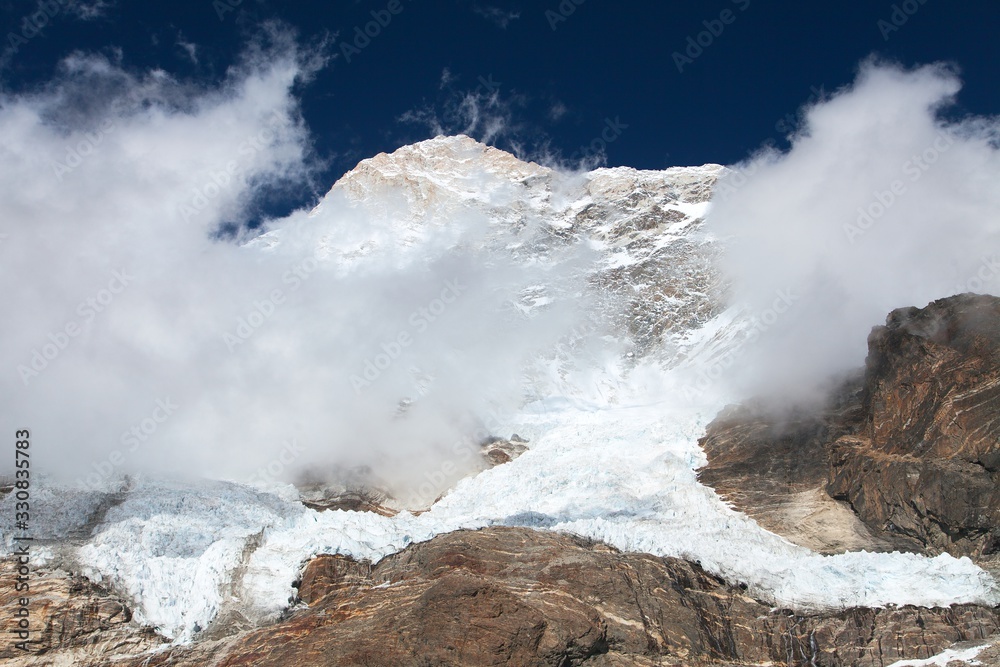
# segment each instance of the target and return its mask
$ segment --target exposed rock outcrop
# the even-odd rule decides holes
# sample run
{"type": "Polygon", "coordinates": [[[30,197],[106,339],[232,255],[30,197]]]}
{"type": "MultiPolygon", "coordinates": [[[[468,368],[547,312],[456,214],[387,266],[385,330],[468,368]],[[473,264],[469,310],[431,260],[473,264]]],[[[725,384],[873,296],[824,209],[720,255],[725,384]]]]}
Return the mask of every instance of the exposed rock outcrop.
{"type": "Polygon", "coordinates": [[[156,633],[133,622],[131,610],[124,600],[82,577],[59,571],[51,572],[31,570],[28,592],[16,591],[14,585],[18,568],[15,558],[0,559],[0,609],[2,613],[0,620],[0,663],[7,665],[51,665],[102,664],[112,655],[123,657],[142,654],[163,645],[165,640],[156,633]],[[16,613],[21,607],[19,600],[22,596],[28,600],[28,626],[30,630],[29,654],[15,647],[16,613]]]}
{"type": "Polygon", "coordinates": [[[515,434],[508,440],[497,438],[491,438],[481,445],[481,455],[489,467],[493,467],[507,463],[518,457],[528,449],[525,444],[526,440],[515,434]]]}
{"type": "MultiPolygon", "coordinates": [[[[319,608],[340,621],[320,632],[335,659],[327,664],[464,665],[604,665],[764,663],[835,665],[881,665],[902,658],[928,657],[954,641],[995,633],[998,617],[995,611],[968,606],[943,609],[848,610],[830,615],[800,616],[772,610],[686,561],[639,554],[624,554],[606,546],[563,535],[511,527],[447,534],[386,559],[373,567],[338,556],[320,556],[307,566],[299,592],[314,613],[319,608]]],[[[264,638],[253,643],[262,656],[272,653],[272,642],[264,638]]],[[[312,632],[302,645],[316,646],[312,632]]]]}
{"type": "Polygon", "coordinates": [[[925,309],[908,308],[892,311],[884,327],[877,327],[870,336],[863,404],[864,421],[858,437],[840,439],[832,448],[830,492],[849,501],[865,523],[917,539],[930,550],[984,556],[1000,550],[1000,489],[997,476],[1000,459],[1000,299],[988,296],[964,295],[933,302],[925,309]]]}
{"type": "Polygon", "coordinates": [[[923,309],[907,308],[891,312],[884,327],[875,328],[869,338],[869,352],[861,384],[849,382],[832,397],[826,412],[779,419],[754,404],[731,409],[714,421],[702,442],[710,461],[699,477],[767,527],[800,543],[823,542],[824,526],[784,526],[780,515],[796,502],[796,493],[824,488],[830,502],[845,501],[865,526],[847,529],[842,538],[829,540],[828,551],[862,547],[872,549],[899,548],[925,552],[986,557],[1000,550],[1000,310],[999,298],[966,294],[935,301],[923,309]]]}
{"type": "Polygon", "coordinates": [[[730,503],[752,517],[764,527],[798,544],[823,553],[841,553],[846,550],[891,550],[918,546],[871,530],[860,520],[847,503],[835,501],[826,491],[829,469],[829,444],[843,435],[855,433],[860,420],[862,378],[858,375],[844,382],[837,390],[827,411],[821,414],[803,410],[778,416],[757,401],[727,408],[713,421],[700,443],[710,463],[698,472],[700,481],[712,487],[730,503]]]}

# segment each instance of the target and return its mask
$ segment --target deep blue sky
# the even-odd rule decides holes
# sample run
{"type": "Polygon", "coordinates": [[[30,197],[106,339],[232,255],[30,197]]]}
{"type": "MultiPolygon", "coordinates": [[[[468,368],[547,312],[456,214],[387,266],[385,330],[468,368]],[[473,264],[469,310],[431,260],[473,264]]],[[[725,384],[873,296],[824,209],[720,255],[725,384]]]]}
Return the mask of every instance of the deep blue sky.
{"type": "MultiPolygon", "coordinates": [[[[507,149],[513,140],[535,154],[545,146],[567,158],[600,134],[608,117],[629,126],[606,148],[607,164],[653,169],[679,165],[737,161],[767,140],[780,141],[784,133],[776,126],[821,88],[830,92],[851,81],[859,61],[874,53],[909,66],[943,59],[958,64],[966,84],[959,98],[963,112],[1000,113],[996,68],[1000,58],[1000,3],[990,0],[950,3],[943,0],[908,1],[914,14],[885,40],[877,22],[891,19],[894,3],[874,1],[821,2],[746,0],[618,2],[586,0],[552,30],[547,10],[559,12],[560,0],[519,1],[507,0],[400,0],[404,9],[349,63],[339,56],[301,91],[304,115],[315,137],[317,153],[329,161],[329,184],[362,158],[431,136],[427,127],[400,119],[409,111],[430,108],[455,131],[461,127],[452,113],[456,99],[480,86],[480,76],[499,83],[498,93],[511,122],[494,143],[507,149]],[[731,23],[680,73],[672,57],[724,10],[731,10],[731,23]],[[445,68],[452,80],[442,87],[445,68]],[[498,16],[512,16],[504,28],[498,16]]],[[[4,63],[1,82],[7,91],[23,90],[51,78],[57,61],[75,50],[122,53],[124,66],[137,71],[157,66],[181,78],[218,81],[263,20],[278,19],[297,30],[304,44],[326,39],[332,53],[341,54],[341,43],[353,41],[355,28],[372,19],[370,12],[386,9],[388,0],[342,2],[247,0],[148,2],[109,0],[100,15],[85,21],[64,10],[4,63]],[[197,65],[178,43],[196,44],[197,65]],[[219,16],[221,2],[238,5],[219,16]]],[[[39,10],[37,1],[0,1],[0,23],[7,35],[21,30],[23,17],[39,10]]]]}

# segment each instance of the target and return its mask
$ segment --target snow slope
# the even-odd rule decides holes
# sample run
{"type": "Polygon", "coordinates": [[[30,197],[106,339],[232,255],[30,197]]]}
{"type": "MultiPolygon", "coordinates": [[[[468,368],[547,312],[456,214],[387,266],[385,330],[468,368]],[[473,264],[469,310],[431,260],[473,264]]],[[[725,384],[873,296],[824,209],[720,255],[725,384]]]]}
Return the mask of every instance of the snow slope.
{"type": "Polygon", "coordinates": [[[945,667],[954,663],[959,663],[973,665],[979,665],[984,664],[975,659],[989,645],[982,645],[959,650],[953,649],[948,649],[936,655],[926,659],[918,660],[903,660],[892,663],[889,667],[945,667]]]}

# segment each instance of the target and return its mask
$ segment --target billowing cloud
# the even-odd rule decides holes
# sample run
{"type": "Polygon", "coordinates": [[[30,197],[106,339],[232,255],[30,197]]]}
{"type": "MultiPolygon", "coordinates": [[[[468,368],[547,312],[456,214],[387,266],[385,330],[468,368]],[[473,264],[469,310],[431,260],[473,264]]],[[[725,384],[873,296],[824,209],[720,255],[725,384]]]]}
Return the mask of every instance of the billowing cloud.
{"type": "Polygon", "coordinates": [[[515,92],[503,90],[503,83],[490,74],[479,75],[473,82],[461,80],[446,67],[442,72],[437,99],[432,102],[428,101],[400,115],[399,121],[405,124],[425,127],[430,136],[464,134],[491,145],[510,141],[517,137],[524,128],[523,123],[516,118],[516,111],[525,105],[526,99],[515,92]]]}
{"type": "MultiPolygon", "coordinates": [[[[402,238],[399,222],[408,212],[388,196],[376,214],[334,194],[313,215],[304,210],[266,224],[274,233],[248,245],[247,221],[258,218],[260,197],[283,187],[309,192],[316,173],[308,136],[292,88],[322,65],[322,58],[302,55],[291,36],[271,27],[218,86],[206,87],[174,79],[159,70],[136,75],[101,57],[78,54],[65,59],[55,79],[39,91],[0,99],[0,271],[7,286],[5,309],[10,324],[0,331],[2,429],[30,429],[34,472],[105,483],[127,472],[189,474],[247,480],[270,468],[275,479],[342,466],[372,466],[381,476],[420,479],[418,472],[457,474],[472,463],[468,440],[491,409],[503,409],[521,398],[519,369],[538,346],[552,345],[564,319],[556,307],[545,317],[525,317],[523,295],[539,285],[555,285],[546,266],[517,266],[484,249],[488,226],[480,213],[449,211],[449,225],[428,225],[422,236],[402,238]]],[[[530,224],[490,243],[530,243],[539,230],[530,224]]]]}
{"type": "Polygon", "coordinates": [[[729,240],[725,264],[733,283],[734,298],[757,323],[754,340],[731,372],[745,391],[776,393],[784,399],[809,395],[828,376],[863,364],[869,328],[882,323],[889,310],[963,292],[997,293],[1000,282],[998,259],[1000,220],[1000,155],[997,143],[999,125],[995,118],[950,119],[946,115],[961,85],[955,70],[940,64],[909,70],[871,60],[863,64],[854,85],[806,108],[803,123],[787,153],[766,152],[734,168],[717,190],[709,220],[710,229],[729,240]]]}

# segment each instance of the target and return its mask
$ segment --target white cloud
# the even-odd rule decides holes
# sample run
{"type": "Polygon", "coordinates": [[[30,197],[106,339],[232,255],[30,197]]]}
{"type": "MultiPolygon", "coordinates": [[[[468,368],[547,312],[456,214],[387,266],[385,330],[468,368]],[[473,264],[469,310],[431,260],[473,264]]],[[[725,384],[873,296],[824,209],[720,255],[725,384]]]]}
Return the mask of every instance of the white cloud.
{"type": "Polygon", "coordinates": [[[400,114],[399,122],[426,127],[431,136],[463,134],[474,138],[483,143],[495,145],[502,139],[512,140],[525,128],[523,123],[515,118],[517,109],[526,105],[526,99],[517,93],[503,90],[503,83],[495,80],[492,75],[482,75],[463,88],[456,85],[458,79],[447,67],[442,74],[438,99],[432,103],[426,103],[400,114]]]}
{"type": "MultiPolygon", "coordinates": [[[[314,171],[310,136],[299,115],[293,86],[311,75],[324,59],[301,54],[290,36],[272,27],[218,87],[204,88],[155,71],[136,76],[103,57],[78,54],[65,59],[56,78],[38,92],[0,99],[0,235],[0,273],[6,286],[5,313],[11,325],[0,330],[1,427],[8,432],[27,427],[33,434],[33,471],[83,477],[98,467],[245,478],[282,456],[291,438],[302,452],[284,471],[363,463],[388,476],[440,468],[456,441],[468,434],[482,405],[521,399],[517,369],[532,348],[549,345],[561,331],[561,312],[535,319],[520,317],[510,305],[526,285],[553,284],[542,268],[515,267],[477,250],[484,222],[472,214],[455,211],[450,224],[416,244],[399,239],[391,196],[381,218],[335,197],[325,200],[322,214],[295,213],[269,225],[283,234],[280,246],[267,251],[218,238],[219,226],[252,219],[261,193],[279,187],[311,188],[314,171]],[[372,237],[389,239],[385,256],[347,272],[339,262],[316,264],[313,251],[333,238],[367,253],[372,237]],[[384,354],[394,359],[359,393],[351,381],[384,354]],[[404,332],[412,339],[401,352],[393,346],[404,332]],[[442,293],[457,281],[463,294],[442,293]],[[400,400],[418,399],[400,414],[400,400]]],[[[531,242],[531,225],[515,240],[531,242]]]]}
{"type": "Polygon", "coordinates": [[[977,279],[997,248],[1000,225],[1000,162],[996,142],[998,122],[990,117],[948,122],[940,116],[961,87],[956,73],[941,64],[909,70],[872,61],[864,64],[853,86],[807,108],[803,125],[786,154],[765,153],[741,165],[719,186],[709,221],[710,228],[728,240],[727,268],[734,282],[734,295],[750,314],[767,317],[767,329],[734,371],[737,380],[750,392],[777,392],[785,398],[809,394],[827,375],[863,364],[867,334],[892,308],[923,304],[961,291],[998,292],[1000,275],[977,279]],[[794,304],[776,317],[767,312],[785,289],[794,295],[794,304]]]}
{"type": "Polygon", "coordinates": [[[0,391],[6,408],[2,420],[8,427],[31,428],[37,436],[38,472],[82,470],[97,453],[120,445],[119,435],[153,408],[156,399],[169,395],[186,410],[197,409],[188,389],[199,384],[196,362],[215,319],[225,312],[225,296],[245,275],[237,247],[210,240],[221,221],[245,220],[252,211],[256,192],[264,185],[307,181],[310,174],[308,134],[298,117],[296,102],[289,92],[295,80],[310,73],[289,43],[272,51],[253,51],[218,89],[200,89],[155,70],[135,77],[102,57],[77,54],[65,59],[55,79],[38,92],[4,98],[0,107],[0,141],[6,157],[0,165],[4,243],[0,268],[7,286],[6,314],[19,325],[4,328],[0,391]],[[185,220],[180,211],[233,161],[240,172],[206,201],[200,215],[185,220]],[[52,360],[35,361],[35,367],[46,366],[38,376],[17,370],[32,367],[33,351],[50,353],[62,347],[52,360]],[[264,127],[270,133],[252,150],[264,127]],[[65,340],[67,327],[79,334],[65,340]]]}
{"type": "Polygon", "coordinates": [[[568,107],[562,102],[557,100],[550,106],[548,115],[551,120],[558,121],[563,118],[568,111],[568,107]]]}
{"type": "Polygon", "coordinates": [[[455,76],[447,66],[442,70],[439,87],[443,89],[448,86],[455,80],[455,76]]]}
{"type": "Polygon", "coordinates": [[[66,3],[67,10],[81,20],[89,21],[103,17],[114,6],[114,2],[107,0],[74,0],[76,1],[66,3]]]}

